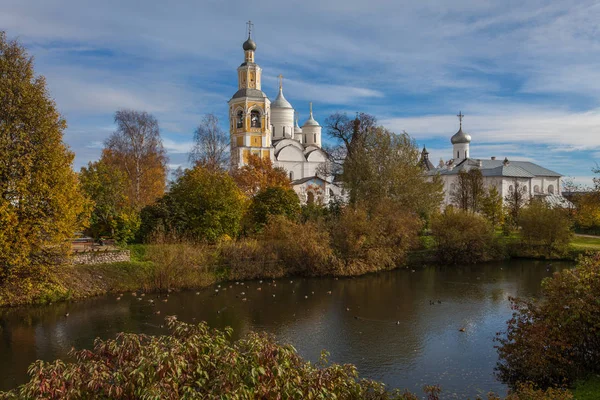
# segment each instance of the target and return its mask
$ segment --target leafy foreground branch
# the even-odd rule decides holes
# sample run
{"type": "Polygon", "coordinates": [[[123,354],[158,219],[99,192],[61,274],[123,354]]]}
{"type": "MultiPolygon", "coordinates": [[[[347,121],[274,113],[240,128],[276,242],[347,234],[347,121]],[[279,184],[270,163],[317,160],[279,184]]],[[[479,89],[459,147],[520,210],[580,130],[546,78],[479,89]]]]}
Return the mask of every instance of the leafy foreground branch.
{"type": "MultiPolygon", "coordinates": [[[[191,325],[177,321],[175,317],[167,317],[170,335],[158,336],[121,333],[113,340],[96,340],[93,350],[73,351],[75,362],[67,363],[59,360],[51,363],[36,361],[29,369],[31,381],[8,393],[0,393],[0,399],[34,398],[55,399],[227,399],[388,399],[416,400],[420,398],[409,392],[387,391],[384,385],[375,381],[359,378],[356,368],[349,364],[328,364],[325,352],[317,364],[306,363],[290,345],[278,345],[269,335],[252,333],[245,338],[232,343],[229,339],[232,332],[230,328],[223,331],[209,329],[205,323],[191,325]]],[[[546,392],[535,391],[530,387],[522,387],[523,395],[516,393],[509,396],[510,400],[527,399],[554,400],[572,398],[568,392],[551,389],[546,392]]],[[[435,386],[424,387],[429,400],[439,399],[440,389],[435,386]]],[[[489,399],[499,399],[493,395],[489,395],[489,399]]]]}

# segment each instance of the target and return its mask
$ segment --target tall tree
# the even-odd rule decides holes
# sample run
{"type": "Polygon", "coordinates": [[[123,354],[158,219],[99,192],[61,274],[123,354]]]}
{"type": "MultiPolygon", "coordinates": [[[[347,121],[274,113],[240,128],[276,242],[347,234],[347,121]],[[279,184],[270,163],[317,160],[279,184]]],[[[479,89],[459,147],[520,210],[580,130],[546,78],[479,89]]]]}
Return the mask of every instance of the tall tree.
{"type": "Polygon", "coordinates": [[[130,208],[126,193],[127,187],[127,181],[124,172],[102,161],[88,163],[88,167],[82,167],[79,176],[82,188],[85,193],[94,203],[90,221],[90,225],[86,232],[95,238],[103,236],[108,236],[122,243],[132,239],[139,224],[139,220],[135,212],[130,208]]]}
{"type": "Polygon", "coordinates": [[[224,171],[207,169],[201,166],[196,166],[191,169],[185,170],[184,174],[174,182],[168,195],[170,198],[169,202],[176,215],[173,219],[178,222],[173,225],[192,239],[214,241],[226,236],[233,237],[239,233],[241,226],[241,220],[245,210],[246,199],[229,174],[224,171]]]}
{"type": "Polygon", "coordinates": [[[189,156],[190,163],[199,164],[210,169],[222,169],[226,167],[229,158],[228,151],[230,140],[229,136],[219,125],[219,118],[213,114],[206,114],[203,118],[200,124],[196,129],[194,135],[194,146],[189,156]]]}
{"type": "Polygon", "coordinates": [[[164,193],[166,184],[167,166],[168,159],[161,140],[159,126],[155,117],[146,112],[130,110],[120,110],[115,113],[116,130],[106,141],[102,157],[102,161],[117,168],[125,173],[127,180],[127,196],[130,205],[134,210],[138,211],[146,205],[151,204],[164,193]]]}
{"type": "Polygon", "coordinates": [[[274,167],[270,159],[254,155],[250,155],[247,160],[247,164],[242,167],[232,171],[232,176],[240,189],[248,196],[254,196],[260,191],[270,187],[274,187],[291,188],[291,183],[285,170],[279,167],[274,167]]]}
{"type": "Polygon", "coordinates": [[[508,210],[508,214],[510,218],[512,224],[515,225],[518,223],[521,210],[526,204],[528,199],[527,192],[527,186],[526,186],[519,182],[516,177],[513,181],[512,189],[508,191],[510,192],[505,196],[505,205],[508,210]]]}
{"type": "Polygon", "coordinates": [[[73,154],[62,141],[66,123],[59,113],[47,90],[44,77],[34,75],[33,61],[19,43],[7,40],[5,33],[0,32],[0,284],[13,279],[23,284],[32,276],[43,276],[45,267],[63,261],[69,250],[68,240],[81,225],[88,202],[80,192],[77,176],[72,169],[73,154]]]}
{"type": "Polygon", "coordinates": [[[325,128],[328,136],[334,140],[334,144],[324,148],[329,157],[329,162],[320,169],[320,174],[329,176],[342,174],[343,169],[343,165],[346,160],[353,157],[354,153],[354,149],[360,149],[365,143],[368,137],[377,126],[377,122],[374,116],[364,113],[357,113],[356,118],[352,119],[345,113],[338,112],[328,117],[325,122],[325,128]]]}
{"type": "Polygon", "coordinates": [[[459,171],[457,184],[455,189],[451,194],[452,201],[456,206],[465,211],[470,211],[474,213],[480,210],[482,198],[485,194],[485,190],[483,184],[483,177],[481,171],[477,168],[472,168],[467,171],[463,170],[459,171]]]}
{"type": "Polygon", "coordinates": [[[480,209],[483,216],[495,227],[501,225],[503,221],[503,204],[502,197],[495,186],[491,186],[482,197],[481,202],[481,207],[480,209]]]}
{"type": "Polygon", "coordinates": [[[381,127],[370,130],[368,134],[361,139],[362,145],[352,149],[344,161],[342,178],[344,187],[349,191],[350,203],[355,204],[361,203],[376,206],[380,201],[387,200],[393,201],[399,207],[424,215],[428,215],[439,207],[442,197],[442,184],[438,178],[424,175],[420,162],[420,152],[415,143],[407,133],[396,134],[381,127]]]}

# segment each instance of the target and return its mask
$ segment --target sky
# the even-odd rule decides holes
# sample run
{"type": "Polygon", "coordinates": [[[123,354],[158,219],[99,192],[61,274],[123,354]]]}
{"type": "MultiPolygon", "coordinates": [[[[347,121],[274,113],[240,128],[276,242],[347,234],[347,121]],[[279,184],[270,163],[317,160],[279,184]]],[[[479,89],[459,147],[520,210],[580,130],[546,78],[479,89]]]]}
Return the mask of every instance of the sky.
{"type": "Polygon", "coordinates": [[[421,147],[426,146],[434,164],[452,157],[450,138],[458,129],[458,112],[463,111],[463,129],[472,136],[471,153],[472,158],[496,157],[532,161],[589,186],[600,151],[600,2],[592,1],[495,0],[423,0],[419,1],[293,0],[278,1],[198,0],[157,1],[153,0],[0,0],[0,27],[12,39],[18,39],[35,59],[35,73],[45,75],[50,93],[68,123],[64,138],[76,155],[75,169],[99,158],[104,141],[114,130],[114,112],[123,108],[148,111],[158,119],[171,167],[186,166],[194,130],[204,114],[215,113],[227,130],[227,102],[237,89],[236,69],[243,60],[242,42],[246,39],[246,20],[254,22],[253,37],[257,44],[256,61],[263,69],[263,91],[273,100],[277,93],[277,75],[284,75],[284,94],[300,114],[300,123],[308,117],[308,103],[312,100],[316,119],[322,124],[333,112],[365,112],[375,115],[381,124],[396,132],[407,131],[421,147]]]}

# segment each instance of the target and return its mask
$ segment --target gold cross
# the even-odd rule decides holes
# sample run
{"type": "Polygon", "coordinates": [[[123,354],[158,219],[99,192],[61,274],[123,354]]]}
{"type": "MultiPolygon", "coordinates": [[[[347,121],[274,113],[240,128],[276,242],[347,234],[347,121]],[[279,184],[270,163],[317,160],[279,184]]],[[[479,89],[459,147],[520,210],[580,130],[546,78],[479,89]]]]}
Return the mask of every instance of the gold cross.
{"type": "Polygon", "coordinates": [[[249,39],[251,35],[251,32],[253,25],[250,19],[246,24],[248,27],[248,35],[249,39]]]}
{"type": "Polygon", "coordinates": [[[278,76],[279,80],[279,88],[282,89],[282,87],[283,75],[281,74],[278,76]]]}

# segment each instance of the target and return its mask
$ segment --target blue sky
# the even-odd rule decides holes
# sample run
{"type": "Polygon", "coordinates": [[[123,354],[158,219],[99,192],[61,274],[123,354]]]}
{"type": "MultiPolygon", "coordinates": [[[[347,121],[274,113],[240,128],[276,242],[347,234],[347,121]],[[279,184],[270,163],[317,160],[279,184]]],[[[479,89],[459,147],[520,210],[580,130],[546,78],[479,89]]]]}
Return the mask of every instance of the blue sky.
{"type": "Polygon", "coordinates": [[[276,94],[278,74],[284,74],[284,94],[300,113],[301,122],[307,117],[309,100],[314,102],[315,118],[323,123],[326,117],[336,111],[372,113],[385,126],[397,132],[406,131],[429,150],[433,161],[451,158],[450,136],[458,130],[457,111],[465,113],[464,129],[472,135],[471,154],[475,158],[500,157],[533,161],[586,184],[591,183],[592,172],[600,153],[600,5],[595,1],[431,0],[417,1],[294,0],[280,1],[194,0],[163,1],[1,0],[0,27],[12,38],[18,38],[35,58],[36,72],[46,76],[49,89],[69,125],[64,138],[76,153],[75,168],[99,157],[102,143],[114,129],[113,114],[119,107],[149,111],[158,118],[172,166],[185,165],[195,127],[204,113],[216,113],[226,125],[227,101],[236,90],[236,68],[243,60],[242,48],[248,18],[255,24],[253,36],[258,45],[256,60],[263,69],[263,90],[273,99],[276,94]]]}

